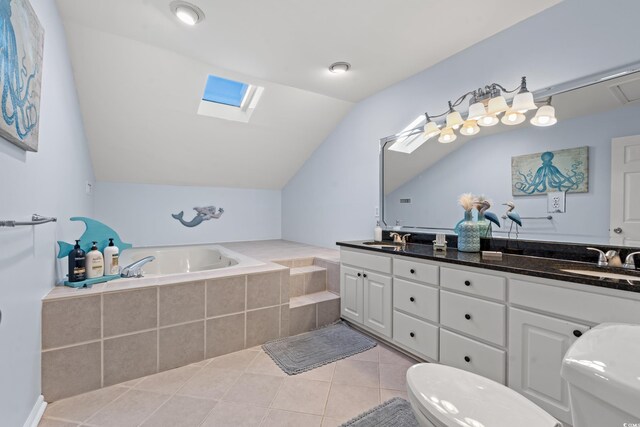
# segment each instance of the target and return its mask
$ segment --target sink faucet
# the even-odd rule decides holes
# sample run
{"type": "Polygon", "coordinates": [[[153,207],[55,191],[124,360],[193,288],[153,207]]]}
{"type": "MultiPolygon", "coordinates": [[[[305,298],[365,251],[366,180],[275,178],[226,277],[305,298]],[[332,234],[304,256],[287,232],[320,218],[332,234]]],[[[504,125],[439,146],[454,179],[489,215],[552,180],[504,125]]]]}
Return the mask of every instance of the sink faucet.
{"type": "MultiPolygon", "coordinates": [[[[605,252],[599,249],[591,247],[587,247],[588,250],[597,251],[599,254],[599,258],[597,264],[600,267],[609,266],[610,263],[614,267],[618,267],[622,266],[620,258],[616,250],[610,250],[605,253],[605,252]]],[[[630,260],[633,261],[633,258],[630,260]]]]}
{"type": "Polygon", "coordinates": [[[634,252],[627,255],[623,268],[635,270],[636,267],[634,261],[634,256],[640,254],[640,252],[634,252]]]}
{"type": "Polygon", "coordinates": [[[142,271],[141,267],[146,264],[150,262],[155,260],[155,256],[148,256],[137,261],[123,268],[121,272],[121,277],[126,278],[138,278],[142,277],[142,271]]]}
{"type": "Polygon", "coordinates": [[[390,233],[390,237],[394,237],[393,238],[394,243],[399,244],[406,245],[409,237],[412,235],[408,234],[405,234],[401,236],[400,234],[393,232],[394,233],[390,233]]]}

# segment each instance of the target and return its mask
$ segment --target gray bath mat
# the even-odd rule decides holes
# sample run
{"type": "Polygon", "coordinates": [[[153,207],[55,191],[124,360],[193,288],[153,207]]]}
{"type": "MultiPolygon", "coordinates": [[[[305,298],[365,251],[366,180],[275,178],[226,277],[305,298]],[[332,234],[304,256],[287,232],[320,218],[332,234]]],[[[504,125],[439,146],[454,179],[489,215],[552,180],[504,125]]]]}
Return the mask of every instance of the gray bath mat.
{"type": "Polygon", "coordinates": [[[265,351],[284,372],[290,375],[295,375],[367,350],[377,345],[375,341],[349,327],[342,322],[334,324],[309,332],[294,336],[278,339],[265,343],[262,347],[265,351]]]}
{"type": "Polygon", "coordinates": [[[383,403],[369,411],[364,413],[341,425],[340,427],[420,427],[413,413],[410,403],[401,398],[397,397],[383,403]]]}

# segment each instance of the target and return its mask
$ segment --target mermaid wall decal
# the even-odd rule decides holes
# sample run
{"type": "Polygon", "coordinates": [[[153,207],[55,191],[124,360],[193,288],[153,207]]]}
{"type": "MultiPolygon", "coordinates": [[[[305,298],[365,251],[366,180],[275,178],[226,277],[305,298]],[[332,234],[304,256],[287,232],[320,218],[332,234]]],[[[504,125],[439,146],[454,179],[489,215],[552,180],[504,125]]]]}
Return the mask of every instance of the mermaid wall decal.
{"type": "Polygon", "coordinates": [[[38,151],[38,137],[40,98],[40,88],[42,73],[42,59],[44,32],[40,23],[28,0],[0,0],[0,136],[28,151],[38,151]]]}
{"type": "Polygon", "coordinates": [[[588,146],[574,149],[560,150],[553,152],[548,151],[540,153],[512,158],[512,189],[513,195],[530,195],[545,194],[549,192],[588,192],[588,146]]]}

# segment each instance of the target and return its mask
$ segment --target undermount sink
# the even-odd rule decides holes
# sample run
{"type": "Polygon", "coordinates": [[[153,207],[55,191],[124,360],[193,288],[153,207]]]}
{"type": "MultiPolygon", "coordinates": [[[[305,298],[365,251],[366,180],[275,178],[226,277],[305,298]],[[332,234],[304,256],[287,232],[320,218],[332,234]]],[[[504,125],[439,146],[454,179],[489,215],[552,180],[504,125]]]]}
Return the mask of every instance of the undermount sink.
{"type": "Polygon", "coordinates": [[[369,246],[382,247],[389,247],[393,248],[402,246],[403,245],[398,243],[398,244],[391,242],[374,241],[371,241],[367,242],[363,242],[362,244],[369,246]]]}
{"type": "Polygon", "coordinates": [[[589,276],[601,278],[605,278],[621,280],[627,280],[636,281],[640,282],[640,277],[638,276],[623,274],[614,273],[603,271],[584,270],[578,269],[563,269],[562,271],[569,273],[589,276]]]}

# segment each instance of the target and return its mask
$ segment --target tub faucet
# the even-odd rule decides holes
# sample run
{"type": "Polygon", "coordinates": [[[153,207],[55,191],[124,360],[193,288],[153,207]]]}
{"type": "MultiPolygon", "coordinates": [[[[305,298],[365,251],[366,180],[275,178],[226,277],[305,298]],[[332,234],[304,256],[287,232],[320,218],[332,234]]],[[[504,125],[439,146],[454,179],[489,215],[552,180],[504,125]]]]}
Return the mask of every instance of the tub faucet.
{"type": "Polygon", "coordinates": [[[630,269],[635,270],[636,266],[635,267],[634,256],[638,254],[639,256],[640,252],[633,252],[626,256],[625,262],[623,266],[626,269],[630,269]]]}
{"type": "Polygon", "coordinates": [[[138,278],[143,277],[141,267],[146,264],[150,262],[155,260],[155,256],[148,256],[137,261],[123,268],[120,275],[124,278],[138,278]]]}

